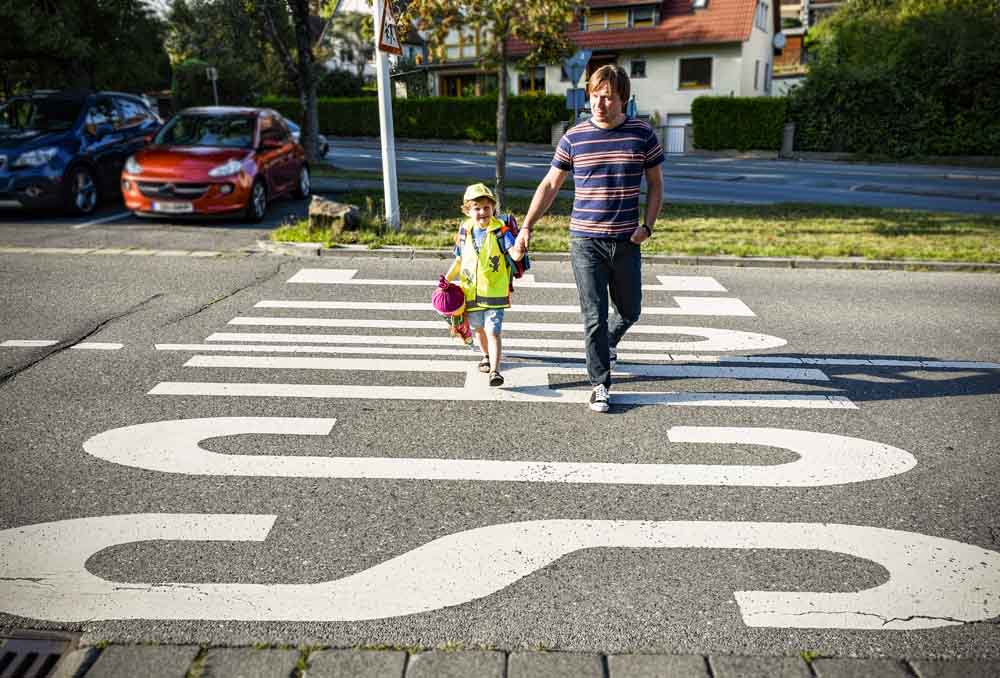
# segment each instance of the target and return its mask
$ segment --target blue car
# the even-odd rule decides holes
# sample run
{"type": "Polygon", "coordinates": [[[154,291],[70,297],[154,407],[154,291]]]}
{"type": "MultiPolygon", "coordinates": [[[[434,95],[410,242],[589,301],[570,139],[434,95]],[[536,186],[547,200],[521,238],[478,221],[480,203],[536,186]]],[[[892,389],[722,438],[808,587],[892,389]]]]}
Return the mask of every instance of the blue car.
{"type": "Polygon", "coordinates": [[[96,209],[102,198],[118,193],[121,172],[126,159],[147,144],[163,123],[143,99],[137,96],[114,92],[81,93],[45,91],[11,98],[0,109],[0,208],[64,208],[75,215],[88,215],[96,209]]]}

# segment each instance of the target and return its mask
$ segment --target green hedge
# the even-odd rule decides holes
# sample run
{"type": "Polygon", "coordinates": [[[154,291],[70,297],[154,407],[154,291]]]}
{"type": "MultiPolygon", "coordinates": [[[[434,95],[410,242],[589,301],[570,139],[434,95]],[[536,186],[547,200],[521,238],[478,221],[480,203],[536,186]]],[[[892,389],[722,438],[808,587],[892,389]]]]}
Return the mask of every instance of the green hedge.
{"type": "Polygon", "coordinates": [[[691,109],[694,128],[694,146],[699,149],[710,150],[736,149],[741,150],[780,150],[786,114],[787,102],[785,98],[758,97],[703,97],[695,98],[691,109]]]}
{"type": "MultiPolygon", "coordinates": [[[[393,99],[393,116],[394,132],[397,137],[410,138],[462,139],[477,141],[495,141],[497,100],[493,97],[429,97],[393,99]]],[[[508,99],[508,139],[512,141],[546,143],[550,141],[552,124],[565,118],[565,98],[558,96],[513,96],[508,99]]],[[[319,126],[322,133],[334,136],[379,136],[378,101],[374,97],[357,98],[319,98],[319,126]]],[[[267,97],[262,100],[261,105],[273,108],[300,124],[303,118],[301,104],[297,98],[267,97]]]]}

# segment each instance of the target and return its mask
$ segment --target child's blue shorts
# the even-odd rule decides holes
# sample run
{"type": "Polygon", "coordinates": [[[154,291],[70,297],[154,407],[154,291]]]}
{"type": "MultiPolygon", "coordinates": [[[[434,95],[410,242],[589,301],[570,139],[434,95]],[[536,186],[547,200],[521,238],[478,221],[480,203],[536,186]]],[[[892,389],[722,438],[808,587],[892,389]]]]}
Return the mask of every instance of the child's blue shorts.
{"type": "Polygon", "coordinates": [[[471,329],[476,329],[483,328],[487,334],[500,335],[504,316],[504,309],[488,309],[470,312],[467,315],[471,329]]]}

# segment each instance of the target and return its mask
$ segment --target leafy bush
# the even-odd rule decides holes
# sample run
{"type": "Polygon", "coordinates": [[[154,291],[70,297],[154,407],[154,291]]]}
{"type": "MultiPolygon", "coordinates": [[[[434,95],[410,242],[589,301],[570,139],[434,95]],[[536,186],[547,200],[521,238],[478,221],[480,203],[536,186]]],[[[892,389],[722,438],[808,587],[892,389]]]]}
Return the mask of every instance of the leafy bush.
{"type": "Polygon", "coordinates": [[[790,94],[789,115],[796,123],[796,149],[810,151],[837,151],[900,157],[930,155],[1000,155],[1000,53],[997,37],[1000,33],[1000,15],[990,4],[972,0],[850,0],[839,12],[819,26],[810,45],[812,60],[806,80],[790,94]]]}
{"type": "Polygon", "coordinates": [[[317,87],[317,96],[322,97],[356,97],[361,96],[364,83],[364,79],[355,73],[347,70],[334,70],[324,73],[317,87]]]}
{"type": "MultiPolygon", "coordinates": [[[[496,119],[497,99],[493,97],[425,97],[393,100],[394,132],[397,137],[451,139],[466,139],[476,141],[488,141],[496,138],[496,119]]],[[[557,96],[513,96],[508,99],[508,138],[512,141],[547,143],[550,137],[551,125],[564,117],[564,98],[557,96]]],[[[370,97],[355,98],[319,98],[319,127],[323,133],[335,136],[379,136],[378,100],[370,97]]],[[[293,120],[303,120],[301,104],[296,98],[266,97],[260,104],[275,109],[293,120]]]]}
{"type": "Polygon", "coordinates": [[[787,100],[783,98],[755,97],[703,97],[696,98],[692,104],[692,118],[694,126],[694,144],[696,148],[707,150],[737,149],[742,150],[780,150],[784,125],[786,117],[787,100]]]}

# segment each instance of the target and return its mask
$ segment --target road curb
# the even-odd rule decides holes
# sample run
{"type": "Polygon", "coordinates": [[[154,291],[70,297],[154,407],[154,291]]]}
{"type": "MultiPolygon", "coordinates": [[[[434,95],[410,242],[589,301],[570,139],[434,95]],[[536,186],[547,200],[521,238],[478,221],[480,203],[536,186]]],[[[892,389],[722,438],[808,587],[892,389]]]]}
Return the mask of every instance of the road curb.
{"type": "Polygon", "coordinates": [[[382,676],[386,678],[416,678],[426,676],[474,675],[481,678],[529,676],[588,678],[638,678],[656,675],[683,675],[698,678],[745,675],[824,676],[962,676],[966,678],[992,678],[1000,667],[1000,660],[992,658],[960,659],[886,658],[815,656],[810,652],[796,655],[748,655],[640,653],[592,653],[546,650],[534,650],[395,648],[378,649],[265,646],[244,647],[132,644],[113,644],[102,648],[86,647],[75,651],[55,667],[59,678],[123,678],[147,670],[165,655],[173,659],[172,676],[199,673],[210,663],[214,669],[239,666],[245,674],[269,678],[281,676],[382,676]],[[81,662],[79,657],[85,653],[91,661],[81,662]]]}
{"type": "MultiPolygon", "coordinates": [[[[645,261],[653,263],[693,266],[715,266],[759,268],[870,270],[957,272],[979,272],[1000,273],[1000,264],[972,262],[946,262],[927,260],[870,260],[859,258],[837,258],[819,259],[786,257],[699,256],[648,254],[643,257],[645,261]]],[[[450,250],[421,249],[402,246],[371,248],[361,245],[345,245],[333,247],[324,247],[317,243],[300,243],[258,240],[257,245],[264,252],[277,255],[303,257],[357,257],[423,259],[450,259],[453,255],[450,250]]],[[[531,258],[536,261],[569,261],[569,253],[547,252],[531,253],[531,258]]]]}

